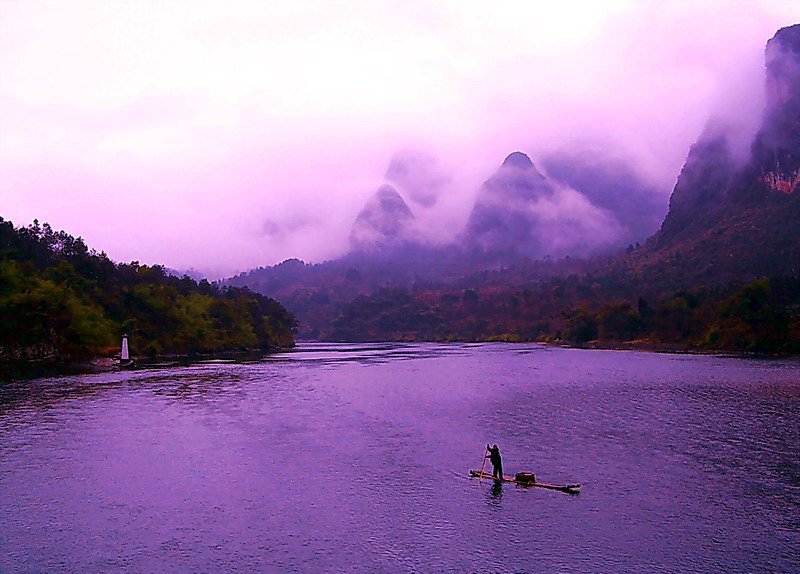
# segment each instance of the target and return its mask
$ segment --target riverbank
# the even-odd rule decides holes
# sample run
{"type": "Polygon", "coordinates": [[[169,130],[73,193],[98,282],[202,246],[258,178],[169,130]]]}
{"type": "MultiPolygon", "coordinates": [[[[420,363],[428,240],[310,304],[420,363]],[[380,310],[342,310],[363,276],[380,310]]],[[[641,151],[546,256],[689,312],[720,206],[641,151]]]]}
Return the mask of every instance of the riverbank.
{"type": "Polygon", "coordinates": [[[592,341],[580,344],[574,343],[544,343],[551,345],[568,348],[650,352],[695,355],[720,355],[734,357],[760,357],[771,358],[800,356],[796,353],[782,352],[765,352],[742,351],[727,349],[714,349],[664,343],[657,343],[646,340],[636,340],[624,342],[592,341]]]}
{"type": "Polygon", "coordinates": [[[27,379],[56,376],[103,373],[132,368],[160,368],[174,366],[183,366],[199,362],[214,360],[245,361],[253,361],[270,354],[284,352],[292,349],[292,347],[273,347],[266,349],[254,349],[230,351],[212,353],[171,354],[141,357],[133,357],[130,362],[121,362],[119,356],[101,357],[78,360],[58,360],[53,358],[37,360],[25,360],[0,362],[0,380],[27,379]]]}
{"type": "MultiPolygon", "coordinates": [[[[269,354],[287,352],[296,347],[274,347],[267,349],[255,349],[218,352],[214,353],[170,354],[133,358],[133,365],[121,365],[119,356],[97,358],[74,361],[39,360],[0,362],[0,380],[37,378],[41,377],[110,372],[130,368],[165,368],[218,360],[247,362],[257,360],[269,354]]],[[[621,342],[602,341],[598,340],[581,343],[572,343],[561,340],[539,341],[468,341],[472,343],[494,343],[535,344],[561,348],[630,351],[698,355],[719,355],[734,356],[789,357],[798,355],[789,353],[753,353],[722,349],[697,348],[686,345],[663,343],[643,339],[621,342]]],[[[330,341],[301,340],[296,343],[334,343],[330,341]]],[[[453,343],[460,343],[456,341],[447,341],[453,343]]],[[[415,341],[403,341],[410,343],[415,341]]]]}
{"type": "Polygon", "coordinates": [[[731,353],[731,351],[702,349],[685,345],[655,342],[648,340],[638,340],[618,342],[594,340],[583,343],[571,343],[559,342],[545,343],[563,347],[572,348],[614,350],[655,352],[666,353],[693,354],[708,354],[731,353]]]}

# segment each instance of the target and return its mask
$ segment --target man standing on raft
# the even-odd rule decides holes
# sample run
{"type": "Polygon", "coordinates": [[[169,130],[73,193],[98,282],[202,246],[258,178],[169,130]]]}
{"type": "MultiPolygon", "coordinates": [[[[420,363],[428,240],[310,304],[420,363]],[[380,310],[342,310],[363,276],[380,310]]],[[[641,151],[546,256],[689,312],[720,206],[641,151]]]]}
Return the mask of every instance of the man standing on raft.
{"type": "Polygon", "coordinates": [[[503,480],[502,461],[501,456],[499,451],[499,447],[495,444],[491,448],[487,443],[486,448],[489,453],[485,458],[489,458],[491,463],[493,466],[493,478],[503,480]]]}

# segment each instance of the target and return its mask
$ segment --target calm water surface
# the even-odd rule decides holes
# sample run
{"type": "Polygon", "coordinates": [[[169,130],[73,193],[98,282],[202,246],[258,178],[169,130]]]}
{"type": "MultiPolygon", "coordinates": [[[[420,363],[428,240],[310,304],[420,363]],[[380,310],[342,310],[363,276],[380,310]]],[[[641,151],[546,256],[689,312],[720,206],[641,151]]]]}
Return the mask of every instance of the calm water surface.
{"type": "Polygon", "coordinates": [[[800,568],[800,361],[561,349],[527,345],[397,345],[303,345],[293,352],[248,363],[221,362],[0,384],[0,572],[797,572],[800,568]],[[580,496],[468,478],[468,469],[479,468],[487,441],[501,445],[506,475],[528,470],[547,482],[584,484],[580,496]]]}

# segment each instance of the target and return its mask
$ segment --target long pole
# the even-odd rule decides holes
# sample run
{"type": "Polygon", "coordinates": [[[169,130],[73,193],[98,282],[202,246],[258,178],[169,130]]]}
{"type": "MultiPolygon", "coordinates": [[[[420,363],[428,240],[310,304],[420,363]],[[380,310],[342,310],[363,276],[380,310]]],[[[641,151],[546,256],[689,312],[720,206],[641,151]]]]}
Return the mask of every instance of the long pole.
{"type": "Polygon", "coordinates": [[[479,482],[482,482],[484,467],[485,469],[486,460],[486,456],[485,456],[488,449],[483,451],[483,459],[480,473],[479,482]]]}

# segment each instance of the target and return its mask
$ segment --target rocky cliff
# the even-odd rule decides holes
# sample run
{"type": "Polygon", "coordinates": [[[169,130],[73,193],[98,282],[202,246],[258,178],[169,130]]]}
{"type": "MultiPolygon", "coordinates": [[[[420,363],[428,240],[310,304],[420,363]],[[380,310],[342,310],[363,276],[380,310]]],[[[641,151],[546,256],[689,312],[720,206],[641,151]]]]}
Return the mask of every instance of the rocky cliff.
{"type": "Polygon", "coordinates": [[[670,200],[670,209],[659,231],[639,250],[624,261],[628,268],[640,277],[658,278],[665,288],[676,288],[683,285],[718,284],[750,280],[759,276],[793,274],[800,269],[800,24],[779,30],[766,46],[766,101],[761,125],[754,138],[749,159],[736,161],[731,153],[730,132],[724,125],[709,125],[689,153],[670,200]]]}

